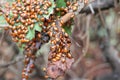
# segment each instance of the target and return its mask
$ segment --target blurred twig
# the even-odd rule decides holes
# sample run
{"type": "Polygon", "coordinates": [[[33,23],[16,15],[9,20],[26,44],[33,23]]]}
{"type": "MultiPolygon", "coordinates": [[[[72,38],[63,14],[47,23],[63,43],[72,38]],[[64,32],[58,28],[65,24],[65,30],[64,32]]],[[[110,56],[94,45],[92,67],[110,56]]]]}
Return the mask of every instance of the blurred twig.
{"type": "Polygon", "coordinates": [[[0,64],[0,68],[4,68],[9,67],[9,66],[17,63],[18,62],[22,61],[23,59],[23,57],[19,57],[21,58],[16,58],[16,59],[6,64],[0,64]]]}
{"type": "Polygon", "coordinates": [[[84,35],[84,38],[82,38],[83,40],[86,39],[86,41],[84,49],[82,50],[83,54],[83,55],[78,58],[74,64],[73,67],[76,67],[77,65],[86,54],[88,50],[89,44],[89,26],[91,18],[91,15],[88,15],[87,18],[86,31],[84,35]]]}
{"type": "Polygon", "coordinates": [[[109,39],[105,39],[107,40],[104,40],[102,45],[104,45],[104,47],[102,49],[107,60],[115,72],[116,71],[120,73],[120,67],[119,69],[120,63],[119,52],[109,43],[109,39]]]}
{"type": "Polygon", "coordinates": [[[4,35],[4,31],[3,30],[0,40],[0,46],[1,46],[3,39],[4,35]]]}
{"type": "MultiPolygon", "coordinates": [[[[98,7],[98,11],[99,13],[100,19],[104,27],[105,27],[105,21],[103,17],[102,12],[100,8],[101,7],[98,7]]],[[[100,4],[100,0],[98,0],[98,4],[100,4]]]]}
{"type": "Polygon", "coordinates": [[[110,65],[107,63],[103,63],[105,64],[100,64],[87,71],[83,76],[83,78],[86,78],[88,75],[93,73],[93,72],[102,68],[108,67],[110,65]]]}

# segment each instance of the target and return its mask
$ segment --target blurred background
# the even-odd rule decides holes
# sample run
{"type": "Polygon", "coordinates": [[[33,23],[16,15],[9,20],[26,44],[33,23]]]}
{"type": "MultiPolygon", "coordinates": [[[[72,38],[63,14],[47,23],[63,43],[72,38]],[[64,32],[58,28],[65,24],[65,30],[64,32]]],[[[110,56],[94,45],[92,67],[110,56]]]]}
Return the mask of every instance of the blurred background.
{"type": "MultiPolygon", "coordinates": [[[[72,54],[75,59],[75,61],[70,70],[66,71],[65,75],[58,78],[55,80],[120,80],[120,0],[94,0],[86,5],[83,9],[74,19],[73,25],[66,28],[65,28],[68,33],[70,33],[70,37],[72,42],[71,50],[72,54]]],[[[4,25],[0,25],[0,80],[21,80],[21,73],[24,66],[23,61],[24,57],[23,53],[19,51],[19,49],[16,45],[12,40],[9,34],[9,32],[2,30],[4,25]]],[[[49,43],[45,44],[44,44],[38,52],[37,54],[37,58],[35,62],[35,68],[33,72],[30,76],[30,80],[52,80],[50,79],[46,79],[45,76],[43,69],[47,63],[47,59],[49,50],[49,43]]],[[[3,4],[2,0],[0,0],[0,4],[3,4]]],[[[0,19],[0,24],[2,21],[0,17],[0,19]]]]}

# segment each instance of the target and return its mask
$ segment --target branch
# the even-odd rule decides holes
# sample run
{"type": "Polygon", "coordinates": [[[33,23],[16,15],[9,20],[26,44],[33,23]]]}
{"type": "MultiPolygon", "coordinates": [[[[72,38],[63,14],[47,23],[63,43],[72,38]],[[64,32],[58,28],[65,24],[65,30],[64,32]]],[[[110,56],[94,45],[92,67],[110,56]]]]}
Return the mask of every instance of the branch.
{"type": "Polygon", "coordinates": [[[108,61],[115,72],[116,71],[120,73],[120,67],[119,69],[120,63],[119,53],[109,42],[109,37],[107,40],[106,38],[103,42],[104,47],[102,48],[106,59],[107,59],[107,63],[108,61]]]}
{"type": "Polygon", "coordinates": [[[74,17],[74,15],[78,14],[84,7],[85,5],[84,1],[82,2],[78,1],[77,4],[78,2],[78,9],[74,12],[71,8],[71,11],[70,9],[68,13],[61,17],[62,23],[63,24],[70,20],[70,19],[74,17]]]}
{"type": "MultiPolygon", "coordinates": [[[[82,4],[81,2],[79,5],[80,9],[79,11],[78,9],[79,13],[88,13],[86,14],[91,13],[95,12],[95,13],[99,12],[99,8],[100,10],[104,10],[117,6],[115,5],[117,1],[118,4],[119,0],[97,0],[90,2],[86,7],[84,6],[80,7],[82,4]]],[[[61,19],[63,22],[64,23],[65,23],[73,17],[70,16],[72,16],[76,13],[74,12],[70,12],[68,13],[61,18],[61,19]]]]}
{"type": "MultiPolygon", "coordinates": [[[[88,4],[91,4],[92,7],[96,14],[98,12],[98,8],[102,9],[100,10],[105,10],[116,6],[115,5],[116,2],[119,3],[119,0],[96,0],[88,4]]],[[[87,14],[92,12],[89,6],[90,5],[88,5],[79,12],[81,13],[87,13],[87,14]]]]}

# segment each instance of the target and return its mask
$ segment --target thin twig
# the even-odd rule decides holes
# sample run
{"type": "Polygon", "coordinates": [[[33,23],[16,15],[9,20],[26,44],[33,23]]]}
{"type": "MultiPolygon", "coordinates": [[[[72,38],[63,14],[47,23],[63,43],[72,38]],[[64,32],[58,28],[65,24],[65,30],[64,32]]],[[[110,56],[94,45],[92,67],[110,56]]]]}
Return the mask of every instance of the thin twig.
{"type": "Polygon", "coordinates": [[[86,54],[88,50],[89,44],[89,27],[91,16],[92,15],[88,15],[87,19],[86,32],[85,34],[87,35],[86,38],[86,45],[82,52],[83,52],[83,55],[79,57],[73,65],[73,67],[76,67],[77,65],[83,58],[86,54]]]}
{"type": "MultiPolygon", "coordinates": [[[[105,23],[101,10],[99,6],[98,5],[98,10],[100,18],[101,21],[104,27],[105,27],[105,23]]],[[[98,4],[100,4],[100,0],[98,0],[98,4]]]]}
{"type": "Polygon", "coordinates": [[[83,78],[86,78],[88,75],[93,73],[93,72],[102,68],[108,67],[111,66],[107,63],[103,63],[105,64],[100,64],[87,71],[83,76],[83,78]]]}
{"type": "Polygon", "coordinates": [[[89,6],[92,13],[93,14],[95,14],[95,12],[92,5],[91,4],[90,2],[89,6]]]}

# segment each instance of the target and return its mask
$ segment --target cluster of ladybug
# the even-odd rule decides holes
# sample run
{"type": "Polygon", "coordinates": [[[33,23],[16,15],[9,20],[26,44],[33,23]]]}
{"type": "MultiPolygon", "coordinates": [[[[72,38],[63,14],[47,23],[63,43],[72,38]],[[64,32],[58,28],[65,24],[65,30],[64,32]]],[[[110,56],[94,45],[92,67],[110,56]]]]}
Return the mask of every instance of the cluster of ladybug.
{"type": "Polygon", "coordinates": [[[26,46],[24,47],[25,61],[24,59],[25,66],[23,70],[22,75],[23,80],[28,80],[29,73],[31,73],[33,68],[34,68],[34,62],[36,57],[35,54],[42,44],[47,43],[49,40],[51,44],[48,60],[49,60],[49,63],[53,63],[59,61],[64,64],[65,62],[66,64],[66,59],[71,59],[73,58],[70,52],[71,41],[70,40],[68,35],[64,30],[62,27],[64,24],[63,20],[59,18],[62,16],[66,14],[67,13],[76,11],[78,6],[77,2],[73,3],[67,2],[67,7],[63,8],[55,8],[54,13],[50,14],[49,18],[48,19],[44,16],[47,15],[49,15],[49,8],[56,4],[52,4],[52,0],[44,0],[46,1],[40,0],[18,0],[15,2],[13,2],[11,10],[9,14],[5,13],[6,20],[9,24],[10,25],[9,28],[11,30],[11,34],[13,38],[14,41],[20,44],[25,44],[26,46]],[[35,32],[35,37],[31,39],[27,38],[26,35],[28,34],[29,30],[31,30],[35,29],[35,25],[37,22],[42,29],[42,31],[38,31],[34,30],[35,32]],[[58,12],[59,10],[60,14],[61,15],[56,14],[56,10],[58,12]]]}
{"type": "Polygon", "coordinates": [[[13,40],[16,42],[22,43],[26,43],[29,42],[29,39],[26,38],[26,34],[28,33],[29,29],[30,27],[30,29],[34,29],[35,23],[39,22],[38,23],[41,28],[42,26],[42,22],[44,22],[44,19],[43,14],[46,15],[48,14],[48,8],[53,4],[48,0],[44,1],[44,2],[41,0],[18,0],[12,4],[12,8],[11,9],[10,14],[6,14],[6,20],[11,26],[8,27],[12,30],[11,35],[13,36],[13,40]]]}
{"type": "Polygon", "coordinates": [[[47,24],[43,22],[46,22],[44,17],[43,16],[43,15],[47,15],[48,13],[48,8],[53,5],[52,4],[49,0],[44,1],[44,2],[41,0],[18,0],[15,2],[13,2],[9,15],[8,13],[5,14],[5,18],[6,20],[9,24],[8,30],[9,28],[11,31],[11,35],[13,39],[13,41],[17,42],[20,46],[22,44],[26,44],[26,46],[24,48],[25,59],[24,62],[25,66],[23,70],[22,75],[23,80],[27,80],[28,78],[29,73],[31,73],[33,68],[34,68],[34,63],[36,56],[35,58],[35,54],[40,47],[43,43],[47,43],[48,42],[50,38],[49,39],[49,35],[48,35],[44,32],[45,28],[44,24],[47,24]],[[28,38],[26,36],[29,31],[29,29],[34,29],[36,23],[39,23],[39,27],[43,27],[42,32],[36,31],[35,29],[35,37],[31,40],[28,38]]]}
{"type": "MultiPolygon", "coordinates": [[[[50,43],[51,41],[50,53],[52,53],[49,57],[49,59],[47,60],[52,61],[56,61],[61,60],[61,57],[65,57],[72,58],[71,54],[70,53],[70,48],[71,42],[69,38],[67,33],[65,33],[64,29],[60,28],[60,26],[58,26],[62,23],[58,22],[56,23],[58,24],[54,23],[53,24],[51,28],[49,32],[48,30],[48,34],[49,34],[51,38],[50,43]]],[[[65,58],[63,58],[62,60],[63,64],[65,62],[65,58]]]]}
{"type": "Polygon", "coordinates": [[[48,42],[50,38],[49,35],[43,32],[39,33],[41,32],[36,32],[36,34],[35,38],[34,38],[30,41],[28,43],[25,47],[24,54],[25,52],[25,58],[24,62],[25,66],[23,70],[22,75],[23,80],[27,80],[28,78],[29,73],[31,73],[34,67],[34,62],[36,58],[35,54],[37,51],[41,46],[43,44],[48,42]]]}

